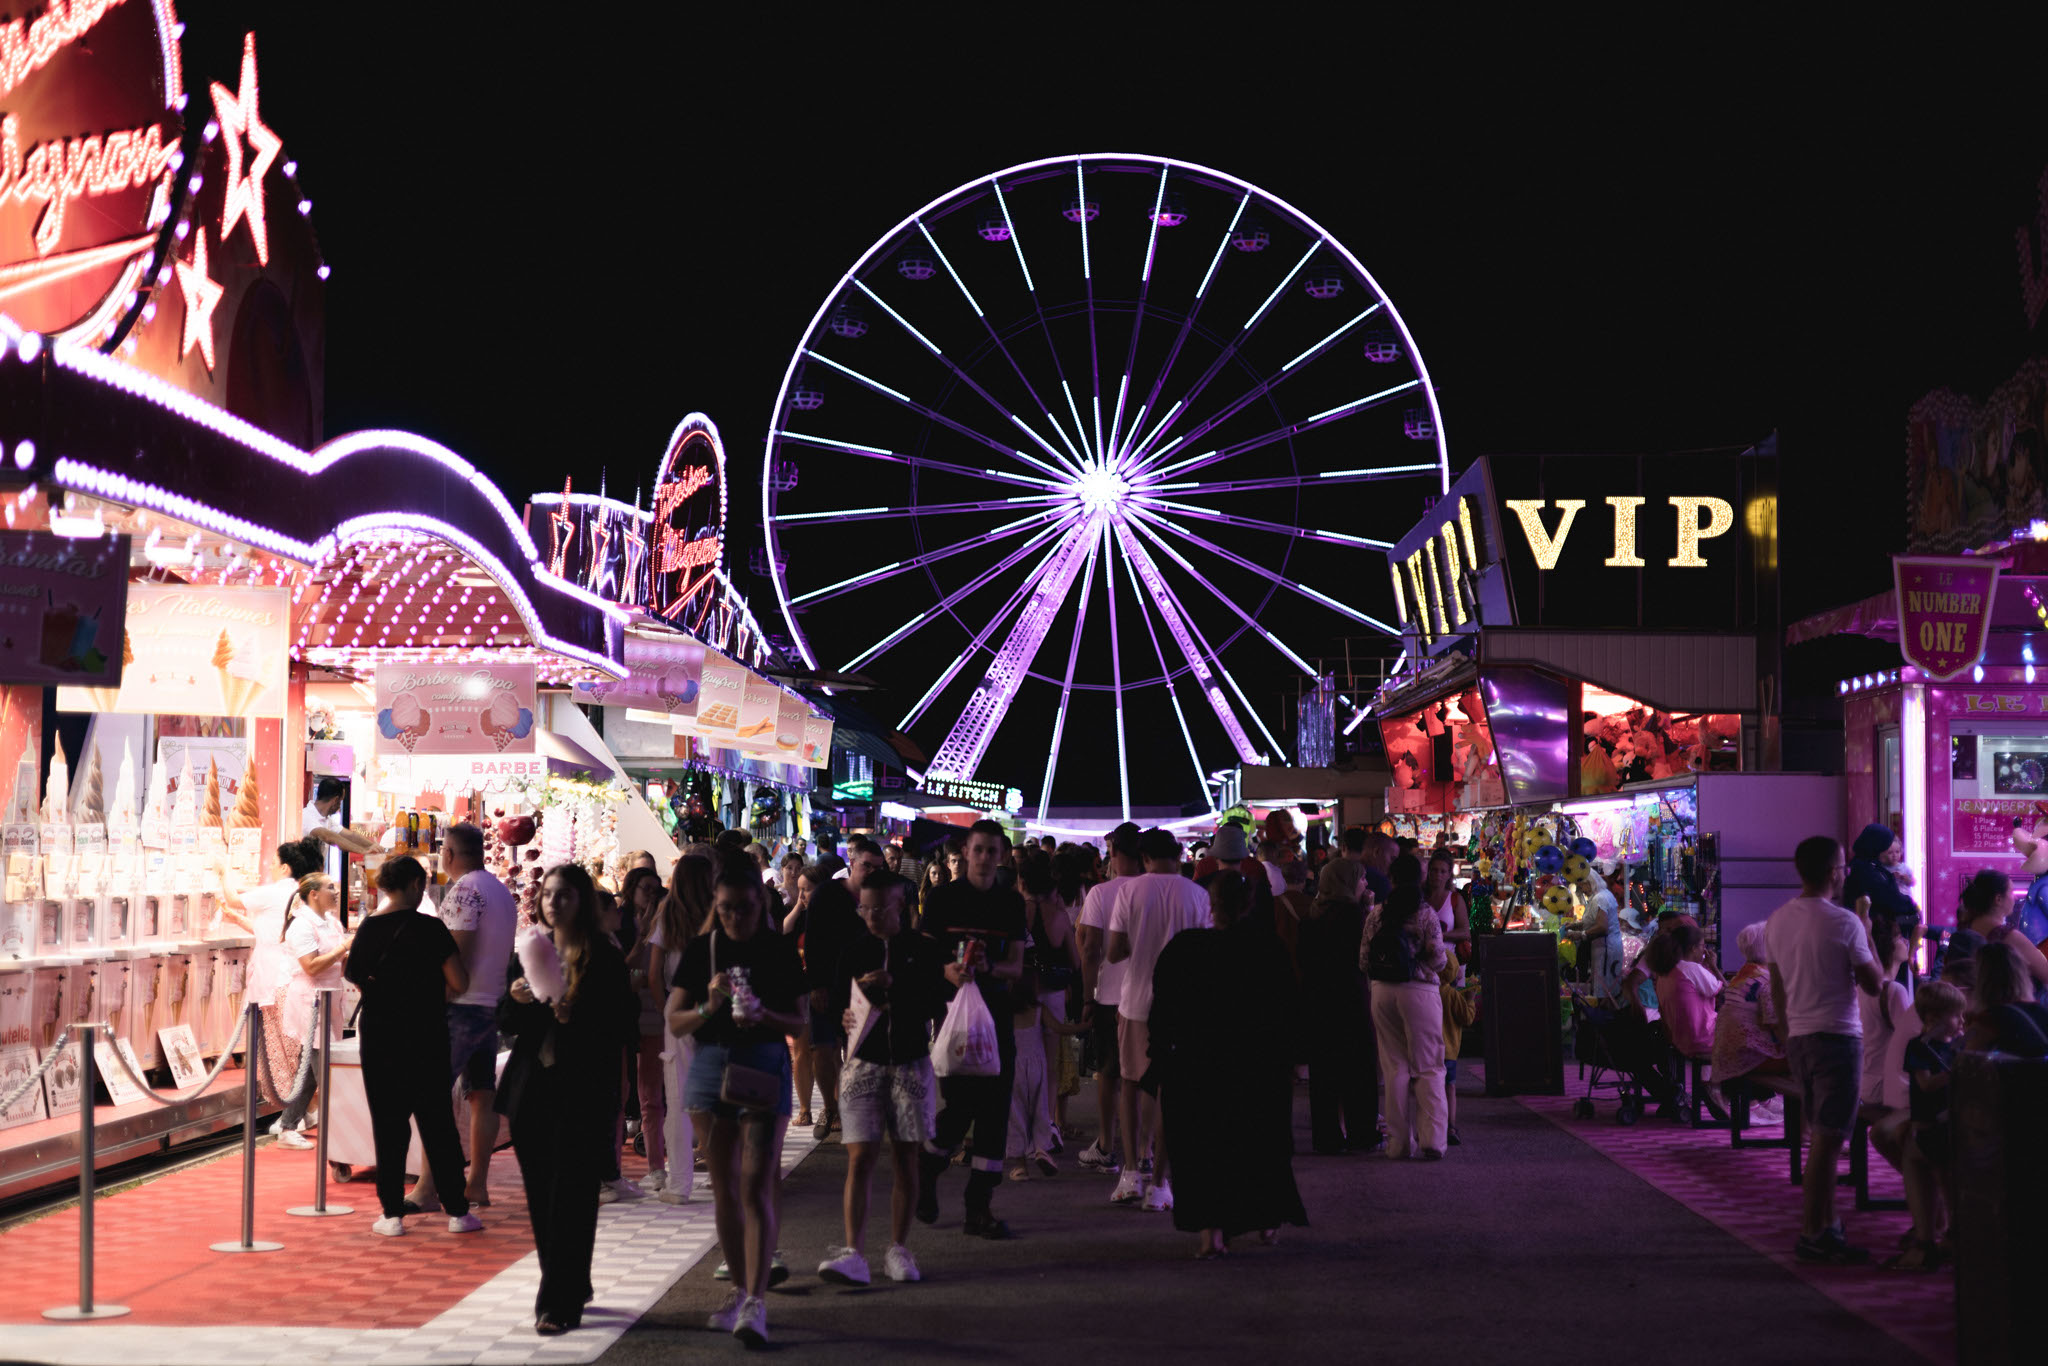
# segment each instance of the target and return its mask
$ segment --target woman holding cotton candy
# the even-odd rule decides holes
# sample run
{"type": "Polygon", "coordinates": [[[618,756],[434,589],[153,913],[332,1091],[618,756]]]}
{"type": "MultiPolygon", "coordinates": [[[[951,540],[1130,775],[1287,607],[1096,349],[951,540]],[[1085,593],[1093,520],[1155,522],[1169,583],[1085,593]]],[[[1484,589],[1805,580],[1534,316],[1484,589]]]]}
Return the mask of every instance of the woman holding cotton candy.
{"type": "Polygon", "coordinates": [[[599,928],[597,897],[589,873],[576,864],[553,867],[543,881],[535,924],[517,943],[521,971],[499,1004],[499,1029],[516,1040],[497,1092],[496,1108],[508,1117],[542,1272],[535,1304],[535,1330],[544,1336],[577,1328],[592,1291],[590,1272],[597,1218],[599,1181],[609,1151],[619,1100],[621,1051],[638,1040],[639,1005],[621,952],[599,928]]]}

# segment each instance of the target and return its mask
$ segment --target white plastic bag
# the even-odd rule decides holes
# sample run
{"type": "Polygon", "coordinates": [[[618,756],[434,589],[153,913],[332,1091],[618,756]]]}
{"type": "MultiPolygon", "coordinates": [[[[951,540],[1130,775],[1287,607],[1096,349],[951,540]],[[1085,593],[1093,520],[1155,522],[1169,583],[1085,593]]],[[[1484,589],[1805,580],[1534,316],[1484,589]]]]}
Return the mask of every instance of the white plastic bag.
{"type": "Polygon", "coordinates": [[[934,1073],[939,1076],[995,1076],[1000,1074],[1001,1067],[994,1021],[978,987],[971,983],[959,989],[933,1040],[931,1059],[934,1073]]]}

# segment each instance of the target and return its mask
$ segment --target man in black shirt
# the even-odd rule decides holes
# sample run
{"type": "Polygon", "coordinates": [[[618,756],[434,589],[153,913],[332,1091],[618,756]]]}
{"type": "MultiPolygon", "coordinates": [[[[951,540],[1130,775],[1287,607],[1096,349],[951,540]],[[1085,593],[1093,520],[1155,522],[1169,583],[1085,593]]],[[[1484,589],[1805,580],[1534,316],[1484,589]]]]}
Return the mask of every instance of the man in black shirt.
{"type": "Polygon", "coordinates": [[[805,960],[814,982],[821,985],[812,994],[810,1019],[812,1060],[825,1108],[814,1130],[814,1138],[822,1143],[839,1123],[839,1089],[844,1035],[837,1011],[833,1010],[822,984],[829,983],[848,944],[865,932],[855,905],[864,878],[884,867],[879,848],[860,836],[850,842],[846,879],[819,879],[809,902],[803,931],[805,960]]]}
{"type": "Polygon", "coordinates": [[[1009,985],[1021,976],[1027,928],[1024,901],[1014,889],[998,887],[995,874],[1007,843],[1000,825],[985,819],[971,826],[966,844],[964,877],[930,891],[922,929],[937,942],[949,960],[944,974],[957,988],[973,982],[981,992],[995,1024],[1001,1069],[995,1077],[942,1077],[935,1138],[925,1146],[916,1214],[925,1223],[938,1219],[937,1184],[971,1127],[964,1232],[993,1239],[1009,1237],[1008,1225],[991,1213],[992,1194],[1002,1180],[1014,1075],[1015,1043],[1009,985]]]}

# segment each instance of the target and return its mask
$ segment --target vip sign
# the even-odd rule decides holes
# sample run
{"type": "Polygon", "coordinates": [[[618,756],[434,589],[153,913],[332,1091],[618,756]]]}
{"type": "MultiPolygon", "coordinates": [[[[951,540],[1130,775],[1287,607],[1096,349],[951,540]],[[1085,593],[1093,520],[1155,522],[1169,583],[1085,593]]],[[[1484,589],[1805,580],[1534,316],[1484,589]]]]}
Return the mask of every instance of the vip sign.
{"type": "MultiPolygon", "coordinates": [[[[1703,542],[1725,535],[1734,525],[1734,509],[1728,501],[1717,497],[1672,495],[1666,500],[1676,513],[1676,553],[1665,561],[1670,568],[1708,568],[1701,546],[1703,542]]],[[[1554,531],[1544,528],[1545,499],[1508,499],[1504,505],[1516,515],[1530,552],[1540,570],[1556,570],[1577,515],[1588,506],[1586,499],[1554,499],[1548,501],[1559,513],[1554,531]]],[[[1612,495],[1605,498],[1613,513],[1612,552],[1602,562],[1609,568],[1643,568],[1647,564],[1637,553],[1637,517],[1647,498],[1635,495],[1612,495]]]]}
{"type": "Polygon", "coordinates": [[[1478,571],[1481,564],[1470,498],[1462,495],[1439,506],[1450,508],[1452,515],[1442,518],[1434,533],[1392,567],[1394,597],[1398,617],[1404,628],[1411,624],[1410,602],[1414,603],[1412,621],[1427,644],[1468,626],[1471,620],[1466,570],[1478,571]]]}
{"type": "Polygon", "coordinates": [[[113,324],[170,247],[160,229],[168,217],[180,160],[184,97],[176,23],[167,0],[51,0],[24,16],[0,19],[0,310],[29,331],[93,340],[113,324]]]}

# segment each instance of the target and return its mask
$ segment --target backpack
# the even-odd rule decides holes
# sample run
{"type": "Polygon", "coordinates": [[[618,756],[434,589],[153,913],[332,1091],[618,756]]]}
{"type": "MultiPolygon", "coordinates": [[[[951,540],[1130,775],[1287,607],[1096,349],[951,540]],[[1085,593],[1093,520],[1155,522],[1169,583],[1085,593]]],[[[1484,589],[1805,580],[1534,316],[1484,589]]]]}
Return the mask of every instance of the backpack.
{"type": "Polygon", "coordinates": [[[1038,989],[1041,994],[1065,991],[1074,979],[1075,973],[1071,952],[1067,949],[1055,947],[1048,942],[1041,911],[1034,916],[1030,929],[1031,942],[1024,955],[1028,964],[1034,971],[1038,981],[1038,989]]]}
{"type": "Polygon", "coordinates": [[[1390,919],[1383,919],[1375,934],[1367,941],[1365,957],[1366,974],[1369,980],[1390,983],[1414,982],[1417,959],[1415,942],[1406,927],[1390,919]]]}

